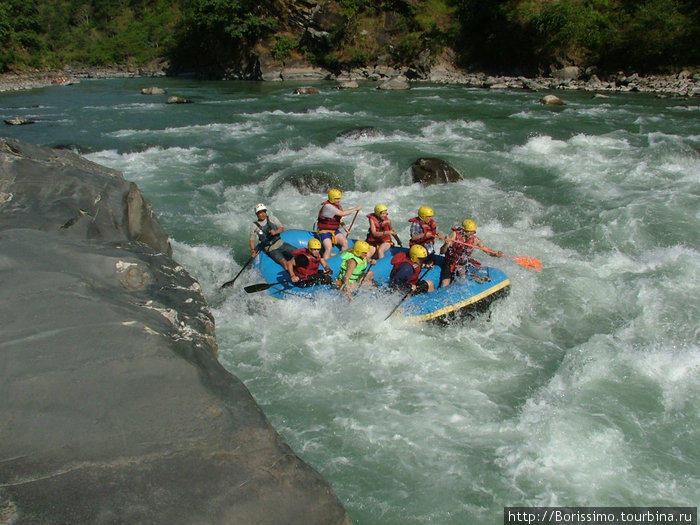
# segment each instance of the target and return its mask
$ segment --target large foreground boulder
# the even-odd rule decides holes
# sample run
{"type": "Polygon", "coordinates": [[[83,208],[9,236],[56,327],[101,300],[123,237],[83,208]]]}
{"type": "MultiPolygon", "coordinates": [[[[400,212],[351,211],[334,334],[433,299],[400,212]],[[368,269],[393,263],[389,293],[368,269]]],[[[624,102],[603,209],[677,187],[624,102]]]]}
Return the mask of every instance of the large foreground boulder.
{"type": "Polygon", "coordinates": [[[156,524],[349,524],[349,517],[325,480],[295,455],[276,433],[243,384],[218,363],[213,319],[196,280],[169,256],[170,246],[145,197],[118,173],[96,165],[76,155],[0,138],[0,436],[0,523],[47,524],[151,523],[156,524]]]}

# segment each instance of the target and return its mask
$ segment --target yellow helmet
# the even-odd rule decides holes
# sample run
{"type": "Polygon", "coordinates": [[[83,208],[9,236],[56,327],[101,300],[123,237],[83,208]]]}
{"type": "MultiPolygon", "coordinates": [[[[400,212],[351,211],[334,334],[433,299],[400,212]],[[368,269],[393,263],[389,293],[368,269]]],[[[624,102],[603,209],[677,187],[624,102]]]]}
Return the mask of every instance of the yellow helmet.
{"type": "Polygon", "coordinates": [[[374,214],[378,216],[383,212],[388,210],[387,206],[384,204],[377,204],[374,208],[374,214]]]}
{"type": "Polygon", "coordinates": [[[357,240],[352,249],[353,254],[358,257],[362,257],[363,254],[367,254],[371,250],[370,246],[367,242],[362,240],[357,240]]]}
{"type": "Polygon", "coordinates": [[[476,222],[470,219],[465,219],[463,223],[463,227],[465,231],[470,232],[476,232],[477,228],[476,222]]]}
{"type": "Polygon", "coordinates": [[[310,250],[319,249],[319,251],[322,247],[322,244],[320,240],[316,238],[313,238],[308,241],[307,248],[310,250]]]}
{"type": "Polygon", "coordinates": [[[409,250],[409,257],[412,262],[418,262],[418,260],[426,258],[428,255],[427,249],[423,246],[417,244],[412,246],[409,250]]]}
{"type": "Polygon", "coordinates": [[[428,206],[421,206],[418,211],[418,217],[423,221],[424,221],[429,217],[430,217],[434,216],[434,212],[433,209],[428,206]]]}
{"type": "Polygon", "coordinates": [[[331,203],[337,199],[341,199],[342,197],[342,192],[338,189],[334,188],[328,191],[328,199],[331,203]]]}

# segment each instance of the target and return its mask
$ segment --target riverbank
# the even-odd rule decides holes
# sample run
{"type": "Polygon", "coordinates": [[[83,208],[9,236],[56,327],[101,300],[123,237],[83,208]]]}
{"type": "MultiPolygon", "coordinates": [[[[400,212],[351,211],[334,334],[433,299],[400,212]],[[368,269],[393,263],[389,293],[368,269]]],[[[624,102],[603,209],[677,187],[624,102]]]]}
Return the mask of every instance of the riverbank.
{"type": "MultiPolygon", "coordinates": [[[[412,68],[381,67],[356,69],[338,76],[317,68],[307,67],[284,68],[264,72],[263,81],[308,81],[331,80],[341,81],[366,80],[379,82],[398,76],[406,77],[411,83],[424,82],[454,84],[487,89],[525,89],[535,91],[580,90],[595,92],[638,92],[655,94],[659,96],[700,97],[700,74],[686,71],[673,75],[659,75],[641,76],[635,73],[628,75],[622,72],[606,77],[582,72],[574,68],[566,68],[546,77],[494,76],[483,73],[464,72],[448,64],[442,63],[419,75],[412,68]]],[[[55,85],[77,83],[84,79],[166,77],[166,70],[157,68],[136,68],[123,66],[118,68],[100,68],[68,69],[17,74],[13,73],[0,74],[0,92],[32,89],[55,85]]]]}
{"type": "Polygon", "coordinates": [[[54,85],[64,85],[72,83],[78,83],[84,79],[115,78],[162,77],[166,76],[165,70],[159,68],[153,69],[135,68],[126,66],[115,68],[87,68],[37,71],[21,73],[8,73],[0,74],[0,92],[34,89],[54,85]]]}

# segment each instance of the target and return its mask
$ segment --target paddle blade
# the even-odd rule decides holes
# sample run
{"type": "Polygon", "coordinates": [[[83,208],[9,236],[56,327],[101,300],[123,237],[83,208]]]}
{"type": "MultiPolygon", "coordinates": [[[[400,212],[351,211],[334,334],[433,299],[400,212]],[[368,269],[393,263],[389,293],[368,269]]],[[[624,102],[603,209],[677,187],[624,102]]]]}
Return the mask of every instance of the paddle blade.
{"type": "Polygon", "coordinates": [[[542,262],[536,258],[527,256],[516,256],[512,257],[515,262],[527,268],[532,269],[536,271],[541,271],[543,267],[542,262]]]}
{"type": "Polygon", "coordinates": [[[253,293],[263,291],[268,289],[278,283],[272,283],[274,284],[266,283],[256,283],[258,284],[251,285],[244,287],[244,289],[246,293],[253,293]]]}

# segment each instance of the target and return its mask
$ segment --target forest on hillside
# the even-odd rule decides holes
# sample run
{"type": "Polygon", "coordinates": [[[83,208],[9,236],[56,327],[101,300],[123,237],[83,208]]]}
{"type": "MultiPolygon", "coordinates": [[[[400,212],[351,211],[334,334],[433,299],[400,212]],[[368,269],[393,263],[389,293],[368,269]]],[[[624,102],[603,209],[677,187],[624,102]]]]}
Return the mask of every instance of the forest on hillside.
{"type": "Polygon", "coordinates": [[[600,71],[632,70],[642,73],[668,73],[684,68],[696,69],[700,62],[700,1],[691,0],[331,0],[343,22],[327,35],[322,45],[309,40],[306,28],[290,23],[276,8],[293,5],[294,1],[220,0],[3,0],[0,4],[0,72],[59,68],[65,66],[142,66],[166,60],[175,71],[213,65],[222,70],[233,60],[263,44],[274,58],[282,59],[295,54],[311,63],[336,70],[373,64],[380,55],[389,56],[394,64],[408,64],[426,49],[435,54],[448,47],[456,51],[461,66],[493,72],[525,74],[535,71],[546,71],[553,65],[596,66],[600,71]],[[371,45],[357,38],[386,26],[389,19],[393,28],[389,37],[375,38],[371,45]]]}

